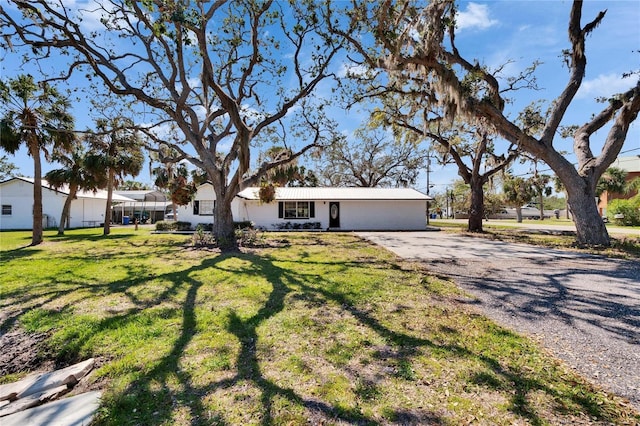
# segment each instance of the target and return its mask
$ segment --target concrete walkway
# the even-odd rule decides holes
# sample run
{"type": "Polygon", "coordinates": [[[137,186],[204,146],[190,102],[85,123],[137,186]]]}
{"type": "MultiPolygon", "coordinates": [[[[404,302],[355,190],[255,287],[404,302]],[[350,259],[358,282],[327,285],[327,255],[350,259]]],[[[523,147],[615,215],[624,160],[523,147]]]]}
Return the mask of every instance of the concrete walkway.
{"type": "Polygon", "coordinates": [[[477,298],[474,302],[487,315],[504,326],[532,336],[570,366],[587,378],[628,399],[640,411],[640,262],[619,260],[522,244],[494,241],[478,236],[440,232],[360,232],[360,236],[385,247],[403,258],[422,262],[434,273],[449,277],[477,298]]]}

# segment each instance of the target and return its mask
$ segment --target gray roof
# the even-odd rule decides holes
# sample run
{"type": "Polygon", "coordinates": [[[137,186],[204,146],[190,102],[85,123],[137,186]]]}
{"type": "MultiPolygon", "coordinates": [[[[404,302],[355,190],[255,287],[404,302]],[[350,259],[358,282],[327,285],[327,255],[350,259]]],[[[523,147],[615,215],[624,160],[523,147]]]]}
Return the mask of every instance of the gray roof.
{"type": "Polygon", "coordinates": [[[628,172],[640,172],[640,156],[629,156],[627,157],[619,157],[612,163],[610,167],[614,167],[619,168],[628,172]]]}
{"type": "MultiPolygon", "coordinates": [[[[96,192],[79,190],[76,195],[76,198],[93,199],[107,199],[107,191],[101,190],[97,190],[96,192]]],[[[67,195],[69,194],[69,189],[68,185],[65,185],[59,189],[52,188],[46,180],[42,178],[42,187],[52,191],[67,195]]],[[[113,193],[112,198],[112,202],[133,202],[133,199],[113,193]]],[[[2,184],[7,183],[12,180],[21,180],[29,183],[33,185],[35,179],[26,177],[15,177],[2,182],[2,184]]]]}
{"type": "MultiPolygon", "coordinates": [[[[275,200],[330,200],[334,201],[343,200],[418,200],[425,201],[432,200],[432,198],[412,188],[369,188],[321,187],[278,187],[276,190],[275,200]]],[[[255,187],[250,187],[240,192],[237,197],[249,200],[259,200],[259,188],[255,187]]]]}
{"type": "Polygon", "coordinates": [[[158,202],[163,201],[167,201],[167,196],[163,192],[155,190],[118,190],[113,192],[138,201],[156,201],[158,202]]]}

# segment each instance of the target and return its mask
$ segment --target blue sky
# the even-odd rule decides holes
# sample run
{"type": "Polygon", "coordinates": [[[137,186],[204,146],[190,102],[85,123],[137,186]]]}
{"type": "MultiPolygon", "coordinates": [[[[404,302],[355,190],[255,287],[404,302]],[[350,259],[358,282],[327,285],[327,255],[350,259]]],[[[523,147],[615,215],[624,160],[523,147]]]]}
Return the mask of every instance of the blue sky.
{"type": "MultiPolygon", "coordinates": [[[[562,50],[568,48],[567,26],[571,1],[541,1],[526,1],[461,2],[458,22],[460,27],[456,38],[459,50],[466,57],[494,67],[512,61],[505,70],[511,74],[516,74],[537,60],[542,62],[536,74],[541,91],[517,92],[514,107],[514,111],[537,99],[552,100],[563,90],[569,73],[560,56],[562,50]]],[[[633,86],[638,78],[622,79],[622,73],[640,69],[640,2],[634,0],[622,1],[585,1],[583,9],[583,25],[594,18],[600,10],[608,10],[603,22],[587,40],[587,73],[582,87],[568,112],[564,124],[582,124],[604,107],[593,99],[623,91],[633,86]]],[[[366,119],[366,106],[346,112],[334,107],[333,114],[343,132],[348,135],[366,119]]],[[[433,186],[431,193],[441,192],[458,177],[454,166],[442,166],[432,163],[430,181],[433,186]]],[[[26,71],[37,77],[37,70],[20,67],[18,53],[1,52],[0,77],[7,78],[26,71]]],[[[640,124],[636,120],[630,131],[622,155],[640,155],[640,124]]],[[[30,176],[33,172],[32,159],[22,150],[9,159],[19,167],[19,174],[30,176]]],[[[78,129],[84,129],[92,124],[86,118],[86,105],[78,101],[74,111],[78,129]]],[[[594,151],[598,153],[607,128],[594,135],[594,151]]],[[[426,173],[422,173],[416,187],[423,192],[426,188],[426,173]]],[[[50,65],[53,69],[62,66],[65,58],[54,58],[50,65]]],[[[147,170],[135,179],[145,182],[151,181],[147,170]]],[[[526,173],[529,168],[515,165],[517,173],[526,173]]],[[[97,24],[96,19],[87,19],[84,25],[93,26],[97,24]]],[[[336,69],[344,69],[346,64],[337,62],[336,69]]],[[[44,172],[55,166],[44,164],[44,172]]]]}

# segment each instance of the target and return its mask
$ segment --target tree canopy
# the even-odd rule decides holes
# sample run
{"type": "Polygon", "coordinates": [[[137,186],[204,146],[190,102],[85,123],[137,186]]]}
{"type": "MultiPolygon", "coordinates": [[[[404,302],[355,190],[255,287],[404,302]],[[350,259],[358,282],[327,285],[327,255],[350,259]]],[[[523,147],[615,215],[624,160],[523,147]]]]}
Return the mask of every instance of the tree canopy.
{"type": "Polygon", "coordinates": [[[453,0],[429,2],[426,6],[405,0],[377,2],[353,0],[344,11],[350,18],[350,22],[336,21],[332,28],[334,32],[348,38],[354,55],[360,58],[361,64],[386,79],[385,86],[396,84],[403,87],[409,82],[415,83],[413,99],[420,99],[419,108],[429,105],[442,111],[439,119],[443,125],[458,120],[473,124],[484,123],[502,138],[543,161],[555,172],[565,185],[576,225],[578,243],[609,245],[610,240],[595,203],[595,188],[597,180],[620,152],[631,124],[640,112],[640,80],[628,91],[618,94],[612,93],[602,109],[587,117],[582,125],[570,128],[563,120],[583,81],[587,65],[586,41],[606,16],[605,10],[583,23],[582,1],[573,1],[568,18],[568,48],[561,53],[569,69],[565,87],[548,105],[547,112],[537,102],[515,112],[505,108],[514,89],[530,83],[536,64],[520,75],[503,78],[500,69],[493,69],[470,57],[473,53],[459,50],[456,41],[457,6],[453,0]],[[573,140],[573,154],[578,159],[575,167],[556,139],[564,130],[573,140]],[[603,129],[607,132],[602,150],[596,154],[592,148],[592,135],[603,129]]]}
{"type": "Polygon", "coordinates": [[[391,132],[381,127],[370,127],[366,126],[358,129],[352,135],[334,143],[323,151],[318,162],[317,169],[324,185],[329,186],[382,187],[404,187],[415,185],[420,171],[426,166],[427,151],[411,140],[396,140],[391,132]]]}
{"type": "Polygon", "coordinates": [[[68,68],[62,70],[59,79],[80,72],[99,82],[111,92],[133,102],[132,109],[145,112],[146,126],[138,126],[153,140],[167,142],[179,153],[174,161],[186,160],[206,172],[213,185],[218,200],[214,214],[214,234],[226,242],[234,238],[230,202],[244,186],[257,184],[264,173],[301,155],[310,149],[331,142],[331,122],[324,117],[322,96],[311,97],[321,83],[332,76],[330,65],[342,46],[324,29],[329,6],[312,1],[282,3],[270,1],[258,2],[239,0],[218,1],[132,2],[123,0],[94,2],[92,14],[101,17],[93,31],[82,26],[82,9],[61,2],[11,0],[22,14],[0,7],[0,18],[4,38],[15,48],[33,48],[32,60],[43,61],[53,54],[66,53],[71,57],[68,68]],[[259,143],[270,143],[275,140],[288,142],[293,154],[275,163],[263,163],[251,169],[251,150],[259,143]]]}
{"type": "Polygon", "coordinates": [[[2,181],[13,175],[18,168],[15,164],[9,161],[6,155],[2,155],[0,158],[0,181],[2,181]]]}

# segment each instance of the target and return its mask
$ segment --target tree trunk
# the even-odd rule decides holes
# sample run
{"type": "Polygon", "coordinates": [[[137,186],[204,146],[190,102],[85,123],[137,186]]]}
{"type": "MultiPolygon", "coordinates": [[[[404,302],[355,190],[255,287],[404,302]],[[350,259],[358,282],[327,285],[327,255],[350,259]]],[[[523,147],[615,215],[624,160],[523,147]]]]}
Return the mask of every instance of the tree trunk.
{"type": "Polygon", "coordinates": [[[62,213],[58,230],[58,235],[64,235],[65,225],[68,229],[70,226],[70,210],[71,204],[77,193],[78,185],[76,184],[70,184],[68,197],[66,198],[62,213]]]}
{"type": "Polygon", "coordinates": [[[34,177],[33,200],[33,213],[32,246],[39,245],[43,240],[43,218],[42,195],[42,171],[40,153],[36,136],[32,136],[32,140],[28,144],[29,148],[28,148],[34,162],[34,177]]]}
{"type": "Polygon", "coordinates": [[[609,246],[611,242],[605,225],[598,211],[595,199],[595,189],[591,188],[583,179],[581,187],[575,187],[567,186],[568,201],[576,227],[578,244],[582,244],[600,246],[609,246]]]}
{"type": "Polygon", "coordinates": [[[107,191],[107,199],[105,213],[104,218],[105,218],[103,235],[109,235],[110,233],[111,212],[112,198],[113,189],[115,177],[115,173],[113,169],[109,168],[108,176],[107,191]]]}
{"type": "Polygon", "coordinates": [[[522,217],[522,213],[521,206],[516,206],[515,209],[516,213],[516,217],[517,223],[522,223],[523,219],[522,217]]]}
{"type": "Polygon", "coordinates": [[[468,223],[468,232],[483,232],[484,201],[483,185],[482,181],[478,182],[473,181],[470,183],[471,193],[471,200],[468,223]]]}
{"type": "Polygon", "coordinates": [[[237,246],[237,242],[235,238],[234,223],[230,200],[225,197],[217,195],[217,201],[214,208],[214,217],[213,232],[217,245],[224,250],[234,250],[237,246]]]}

